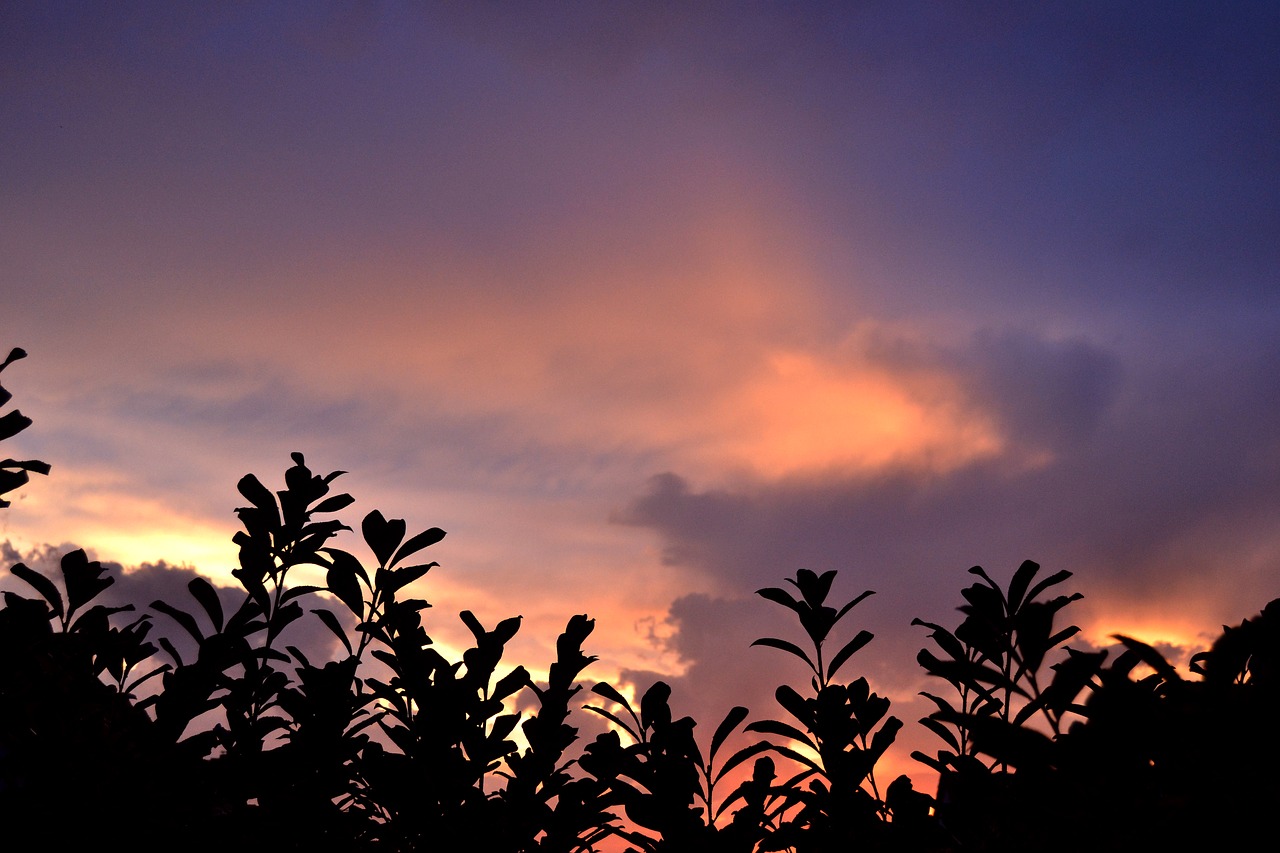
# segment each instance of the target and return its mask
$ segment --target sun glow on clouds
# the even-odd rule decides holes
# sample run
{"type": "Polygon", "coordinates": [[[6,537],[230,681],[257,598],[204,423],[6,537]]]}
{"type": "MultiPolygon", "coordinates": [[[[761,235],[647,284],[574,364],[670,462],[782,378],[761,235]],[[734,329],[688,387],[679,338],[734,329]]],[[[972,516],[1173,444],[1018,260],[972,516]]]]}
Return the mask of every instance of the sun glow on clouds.
{"type": "Polygon", "coordinates": [[[957,394],[941,385],[925,393],[885,371],[866,367],[839,367],[813,354],[778,350],[767,358],[765,371],[725,405],[729,451],[769,478],[800,472],[826,470],[866,471],[893,465],[943,472],[1002,450],[1000,437],[989,423],[964,407],[957,394]]]}
{"type": "Polygon", "coordinates": [[[1131,610],[1124,612],[1118,610],[1102,612],[1081,626],[1081,636],[1097,649],[1114,645],[1116,636],[1125,636],[1154,647],[1185,675],[1190,656],[1211,646],[1217,634],[1206,633],[1206,628],[1213,627],[1212,621],[1207,621],[1198,614],[1147,614],[1131,610]]]}
{"type": "Polygon", "coordinates": [[[78,472],[58,470],[58,477],[40,483],[41,489],[28,489],[21,503],[14,506],[13,539],[23,550],[42,544],[57,544],[70,540],[91,550],[97,558],[131,566],[162,561],[195,566],[202,574],[221,584],[234,583],[229,571],[236,566],[236,549],[230,540],[234,527],[176,509],[159,499],[138,496],[130,483],[123,483],[106,472],[78,472]]]}

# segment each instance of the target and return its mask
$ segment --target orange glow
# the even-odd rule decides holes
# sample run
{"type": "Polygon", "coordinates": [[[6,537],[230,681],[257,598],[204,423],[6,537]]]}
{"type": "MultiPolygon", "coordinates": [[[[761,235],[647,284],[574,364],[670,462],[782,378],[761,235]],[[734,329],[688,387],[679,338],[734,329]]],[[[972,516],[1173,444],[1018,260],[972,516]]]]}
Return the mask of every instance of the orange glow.
{"type": "Polygon", "coordinates": [[[1002,445],[992,426],[966,412],[942,390],[934,400],[927,400],[885,372],[867,368],[840,368],[805,353],[777,352],[768,360],[769,372],[751,385],[733,405],[739,425],[731,449],[767,477],[823,468],[874,469],[896,464],[944,472],[977,458],[998,453],[1002,445]]]}
{"type": "Polygon", "coordinates": [[[58,545],[69,540],[90,549],[97,558],[129,566],[164,561],[195,566],[203,574],[219,583],[234,583],[229,571],[237,565],[236,547],[230,540],[236,527],[233,520],[223,524],[171,506],[157,499],[137,496],[134,485],[106,475],[67,470],[25,495],[13,534],[5,533],[22,549],[44,544],[58,545]]]}
{"type": "Polygon", "coordinates": [[[1205,632],[1206,622],[1193,614],[1183,615],[1171,615],[1116,612],[1101,614],[1091,622],[1081,625],[1081,635],[1092,645],[1099,648],[1115,645],[1115,635],[1123,635],[1155,647],[1172,646],[1180,650],[1181,655],[1168,661],[1185,674],[1189,657],[1199,651],[1209,648],[1216,636],[1205,632]]]}

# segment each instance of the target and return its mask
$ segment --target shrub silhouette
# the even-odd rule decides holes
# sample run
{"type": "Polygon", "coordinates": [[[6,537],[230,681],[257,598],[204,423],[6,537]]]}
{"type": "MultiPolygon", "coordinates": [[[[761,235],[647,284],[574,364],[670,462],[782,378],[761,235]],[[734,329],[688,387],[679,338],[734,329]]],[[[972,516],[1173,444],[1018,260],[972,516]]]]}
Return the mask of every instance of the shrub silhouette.
{"type": "MultiPolygon", "coordinates": [[[[918,620],[932,644],[917,661],[943,688],[924,692],[936,709],[920,722],[943,742],[936,754],[912,753],[940,775],[936,797],[913,789],[905,775],[882,789],[875,770],[903,726],[863,677],[838,677],[873,637],[865,630],[837,643],[832,632],[870,593],[829,604],[835,573],[803,570],[757,595],[794,613],[805,644],[774,636],[755,641],[802,663],[808,684],[776,688],[781,719],[754,719],[743,706],[732,707],[704,742],[692,717],[674,718],[669,685],[655,682],[637,701],[605,682],[583,692],[593,620],[574,615],[560,634],[546,684],[503,659],[522,622],[516,616],[486,627],[469,610],[458,614],[473,642],[456,661],[438,651],[422,623],[429,602],[405,595],[437,565],[420,556],[446,535],[436,527],[411,535],[405,521],[367,512],[358,529],[372,564],[335,545],[353,497],[332,490],[342,471],[318,476],[296,452],[277,491],[248,474],[240,482],[237,580],[244,596],[233,610],[202,577],[189,582],[189,601],[108,607],[95,601],[115,578],[79,549],[63,555],[57,579],[18,564],[9,569],[32,593],[5,592],[0,615],[0,820],[60,847],[103,845],[109,837],[136,850],[371,850],[588,851],[618,848],[640,851],[959,851],[1219,849],[1271,834],[1268,809],[1280,793],[1275,717],[1280,701],[1280,599],[1223,634],[1182,676],[1150,646],[1118,636],[1119,654],[1069,648],[1079,629],[1054,623],[1079,594],[1050,594],[1072,576],[1024,562],[1003,587],[977,566],[955,630],[918,620]],[[339,655],[315,662],[288,638],[302,620],[315,620],[335,636],[339,655]],[[608,721],[611,728],[582,744],[574,716],[586,709],[608,721]],[[301,565],[324,573],[324,587],[290,583],[301,565]]],[[[0,460],[0,496],[49,471],[44,462],[0,460]]],[[[16,435],[31,422],[15,410],[0,417],[0,441],[16,435]]],[[[0,370],[26,354],[14,349],[0,370]]]]}

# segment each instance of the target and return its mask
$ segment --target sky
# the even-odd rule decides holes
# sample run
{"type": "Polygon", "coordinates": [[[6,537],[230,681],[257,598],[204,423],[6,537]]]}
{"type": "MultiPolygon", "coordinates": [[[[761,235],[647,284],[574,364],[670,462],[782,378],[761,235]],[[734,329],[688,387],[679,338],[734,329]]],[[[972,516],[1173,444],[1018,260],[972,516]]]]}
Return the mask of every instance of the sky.
{"type": "MultiPolygon", "coordinates": [[[[1025,558],[1071,573],[1080,648],[1125,632],[1185,657],[1280,594],[1280,86],[1280,10],[1272,3],[438,3],[17,3],[0,4],[0,347],[28,350],[3,379],[33,423],[4,453],[51,462],[0,517],[5,560],[39,562],[76,545],[125,568],[129,590],[180,595],[185,571],[231,584],[239,477],[251,471],[277,489],[294,450],[356,497],[349,525],[371,510],[449,532],[415,593],[433,602],[427,631],[446,645],[466,637],[455,612],[470,608],[486,623],[524,615],[511,657],[535,671],[552,661],[555,636],[575,612],[597,617],[587,677],[640,687],[663,678],[707,734],[734,703],[774,716],[773,686],[805,675],[750,640],[767,632],[796,639],[799,629],[753,592],[805,569],[838,571],[835,597],[876,590],[846,621],[877,636],[845,669],[893,698],[905,745],[937,748],[912,722],[932,709],[915,694],[931,686],[913,659],[927,638],[912,618],[953,625],[974,564],[1004,582],[1025,558]]],[[[902,749],[889,760],[893,771],[922,773],[902,749]]]]}

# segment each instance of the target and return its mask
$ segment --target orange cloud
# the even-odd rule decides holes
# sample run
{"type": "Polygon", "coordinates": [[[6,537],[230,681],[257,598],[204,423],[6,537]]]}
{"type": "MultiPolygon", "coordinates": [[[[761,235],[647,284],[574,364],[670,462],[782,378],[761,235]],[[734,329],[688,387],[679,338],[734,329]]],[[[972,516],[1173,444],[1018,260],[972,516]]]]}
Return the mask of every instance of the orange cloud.
{"type": "Polygon", "coordinates": [[[929,399],[916,388],[885,371],[865,366],[838,366],[810,353],[779,351],[770,355],[765,370],[724,405],[726,450],[751,466],[756,472],[771,477],[821,469],[870,470],[895,465],[944,472],[979,458],[1000,452],[1001,442],[992,425],[967,410],[957,392],[941,387],[930,389],[929,399]]]}

